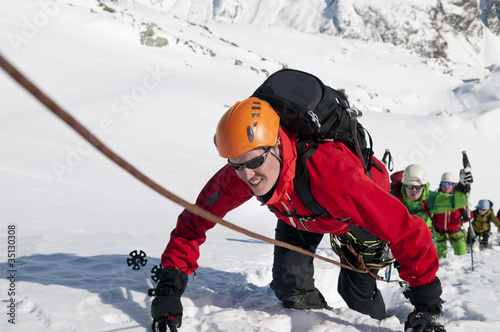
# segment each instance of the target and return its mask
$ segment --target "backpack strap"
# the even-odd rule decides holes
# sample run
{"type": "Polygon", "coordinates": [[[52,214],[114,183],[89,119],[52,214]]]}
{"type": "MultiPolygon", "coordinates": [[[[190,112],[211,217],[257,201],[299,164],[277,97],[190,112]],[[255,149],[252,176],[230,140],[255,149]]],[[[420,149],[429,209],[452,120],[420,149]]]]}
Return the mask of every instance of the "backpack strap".
{"type": "Polygon", "coordinates": [[[372,159],[371,162],[371,166],[376,168],[379,172],[383,172],[383,170],[381,166],[379,165],[372,159]]]}
{"type": "Polygon", "coordinates": [[[428,198],[424,199],[426,200],[421,201],[420,205],[423,212],[429,216],[430,217],[432,217],[432,215],[430,211],[428,200],[428,198]]]}
{"type": "MultiPolygon", "coordinates": [[[[301,216],[293,214],[286,214],[274,209],[271,209],[284,217],[292,217],[302,221],[307,221],[314,220],[320,217],[330,215],[330,213],[317,201],[312,192],[309,180],[307,160],[319,147],[319,141],[309,136],[307,137],[298,137],[296,145],[297,151],[296,172],[295,170],[294,184],[295,190],[301,201],[304,205],[313,215],[311,216],[301,216]]],[[[351,116],[351,127],[353,131],[353,135],[355,140],[356,149],[358,156],[361,160],[366,174],[371,178],[370,169],[373,164],[379,171],[383,171],[373,160],[370,152],[366,161],[363,157],[357,137],[357,118],[361,112],[357,111],[355,115],[351,116]]]]}
{"type": "MultiPolygon", "coordinates": [[[[299,198],[304,205],[313,215],[306,217],[294,215],[285,215],[278,211],[279,214],[288,217],[293,217],[305,221],[313,220],[323,216],[329,215],[329,212],[315,199],[310,186],[307,163],[307,159],[319,148],[319,141],[309,136],[310,137],[298,137],[296,145],[297,150],[296,173],[295,171],[294,186],[299,198]]],[[[357,118],[360,113],[358,110],[355,115],[351,116],[351,124],[357,152],[358,156],[361,160],[366,174],[371,178],[370,168],[373,164],[379,171],[383,170],[373,161],[371,152],[368,155],[367,161],[363,158],[357,137],[357,118]]]]}
{"type": "MultiPolygon", "coordinates": [[[[358,121],[358,117],[360,117],[364,114],[359,111],[355,109],[349,108],[347,110],[351,119],[351,130],[352,136],[354,140],[354,146],[356,150],[356,154],[361,161],[364,170],[366,175],[371,178],[370,170],[368,168],[365,158],[363,158],[363,153],[361,153],[361,149],[359,146],[357,127],[358,121]]],[[[371,154],[369,154],[368,159],[368,165],[372,166],[371,165],[371,154]]]]}
{"type": "Polygon", "coordinates": [[[311,138],[304,140],[298,140],[297,145],[297,149],[298,155],[296,163],[296,171],[294,181],[294,187],[301,201],[308,210],[316,216],[313,220],[320,216],[328,215],[328,211],[324,207],[319,204],[313,195],[310,185],[309,180],[307,164],[307,159],[316,151],[319,146],[319,142],[311,138]]]}
{"type": "MultiPolygon", "coordinates": [[[[350,117],[350,122],[351,132],[354,142],[354,146],[357,157],[361,160],[365,174],[371,178],[372,154],[372,148],[373,144],[371,136],[368,133],[370,144],[370,148],[367,148],[368,150],[366,161],[361,150],[358,138],[358,123],[357,118],[362,116],[362,112],[356,109],[348,108],[347,111],[350,117]]],[[[365,130],[361,125],[361,130],[365,130]]]]}
{"type": "Polygon", "coordinates": [[[369,147],[367,147],[367,156],[368,160],[367,167],[368,174],[367,174],[371,179],[371,169],[373,165],[381,172],[383,172],[382,167],[376,164],[373,159],[373,141],[371,136],[369,132],[363,127],[362,126],[363,129],[366,133],[368,135],[369,147]]]}
{"type": "Polygon", "coordinates": [[[402,186],[402,182],[400,181],[396,181],[394,185],[394,189],[396,198],[402,202],[404,205],[404,197],[402,191],[401,193],[402,186]]]}

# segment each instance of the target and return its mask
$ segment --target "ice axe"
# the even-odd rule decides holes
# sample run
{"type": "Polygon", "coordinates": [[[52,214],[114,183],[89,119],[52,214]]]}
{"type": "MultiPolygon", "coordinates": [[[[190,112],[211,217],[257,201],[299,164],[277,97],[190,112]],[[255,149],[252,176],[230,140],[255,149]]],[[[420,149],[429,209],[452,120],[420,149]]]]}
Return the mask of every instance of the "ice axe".
{"type": "MultiPolygon", "coordinates": [[[[473,229],[471,225],[471,213],[470,208],[469,193],[466,193],[467,201],[467,208],[466,210],[469,223],[468,232],[468,236],[467,240],[475,238],[475,234],[473,229]]],[[[463,157],[463,165],[464,169],[468,167],[470,168],[471,167],[466,151],[462,151],[463,157]]],[[[471,261],[472,267],[472,271],[474,271],[473,247],[473,246],[472,242],[470,245],[471,261]]]]}

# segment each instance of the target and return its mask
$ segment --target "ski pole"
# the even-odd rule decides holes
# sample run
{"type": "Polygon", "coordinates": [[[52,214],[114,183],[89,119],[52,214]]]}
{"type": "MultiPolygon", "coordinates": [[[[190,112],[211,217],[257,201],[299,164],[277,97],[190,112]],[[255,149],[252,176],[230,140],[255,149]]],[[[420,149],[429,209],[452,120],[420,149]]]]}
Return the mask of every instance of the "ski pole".
{"type": "MultiPolygon", "coordinates": [[[[154,287],[152,282],[145,272],[144,267],[147,263],[146,254],[144,251],[140,250],[140,252],[134,250],[129,254],[130,258],[127,258],[127,262],[128,266],[132,266],[132,270],[141,270],[149,287],[148,294],[150,297],[155,296],[156,289],[154,287]]],[[[151,328],[153,332],[156,332],[156,325],[158,325],[159,331],[167,331],[163,329],[168,327],[171,332],[178,332],[177,328],[175,324],[173,316],[168,316],[161,320],[153,321],[151,328]],[[166,326],[161,326],[164,322],[166,326]]],[[[158,269],[156,266],[152,269],[158,271],[158,269]]],[[[158,277],[153,277],[154,279],[158,277]]]]}
{"type": "Polygon", "coordinates": [[[392,172],[393,168],[394,168],[394,164],[391,152],[390,153],[390,149],[385,149],[385,151],[382,160],[383,164],[387,167],[388,170],[392,172]]]}
{"type": "MultiPolygon", "coordinates": [[[[475,234],[473,229],[471,225],[472,221],[471,220],[470,203],[469,198],[469,193],[466,193],[467,203],[467,210],[466,208],[468,218],[469,220],[469,228],[468,226],[469,235],[467,236],[467,240],[471,239],[471,242],[473,242],[473,239],[475,239],[475,234]]],[[[470,168],[471,166],[469,161],[467,155],[466,151],[462,151],[463,157],[463,166],[464,168],[468,167],[470,168]]],[[[472,267],[472,271],[474,271],[473,247],[473,243],[470,244],[471,261],[472,267]]]]}
{"type": "Polygon", "coordinates": [[[141,270],[149,287],[148,294],[151,297],[155,295],[155,288],[152,282],[147,275],[144,269],[144,267],[147,263],[146,254],[142,249],[138,254],[137,250],[133,250],[129,255],[132,257],[128,258],[127,257],[127,262],[128,266],[132,266],[133,271],[134,270],[141,270]]]}

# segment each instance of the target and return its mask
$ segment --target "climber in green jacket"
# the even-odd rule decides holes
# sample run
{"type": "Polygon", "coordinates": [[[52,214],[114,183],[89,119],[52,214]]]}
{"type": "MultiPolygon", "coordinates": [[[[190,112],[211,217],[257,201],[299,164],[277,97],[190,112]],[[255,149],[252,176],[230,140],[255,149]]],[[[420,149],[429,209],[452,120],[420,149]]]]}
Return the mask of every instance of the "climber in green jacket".
{"type": "Polygon", "coordinates": [[[425,169],[421,165],[411,164],[404,170],[401,185],[395,188],[391,191],[407,208],[410,214],[417,216],[424,220],[428,226],[431,232],[433,231],[431,215],[435,213],[442,213],[448,211],[452,211],[467,206],[467,199],[466,195],[470,190],[470,185],[473,181],[471,171],[468,167],[460,171],[460,182],[458,183],[454,194],[448,194],[430,190],[430,185],[427,181],[425,169]]]}

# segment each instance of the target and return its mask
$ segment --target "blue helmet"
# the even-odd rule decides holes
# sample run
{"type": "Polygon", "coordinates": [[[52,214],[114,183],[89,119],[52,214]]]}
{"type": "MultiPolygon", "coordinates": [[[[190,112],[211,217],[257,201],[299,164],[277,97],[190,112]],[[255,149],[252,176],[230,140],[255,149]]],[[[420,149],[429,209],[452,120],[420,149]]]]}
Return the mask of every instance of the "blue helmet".
{"type": "Polygon", "coordinates": [[[490,208],[490,204],[489,200],[483,199],[479,201],[478,205],[478,209],[485,210],[491,209],[490,208]]]}

